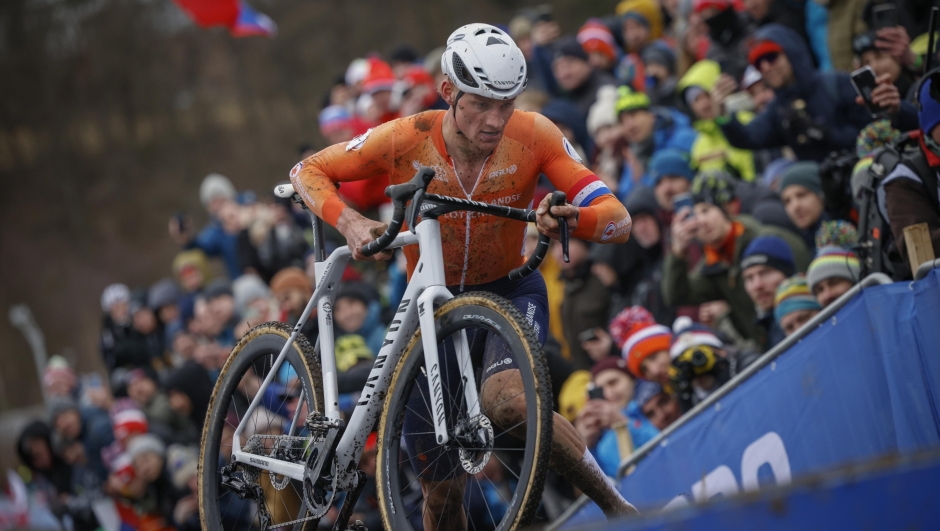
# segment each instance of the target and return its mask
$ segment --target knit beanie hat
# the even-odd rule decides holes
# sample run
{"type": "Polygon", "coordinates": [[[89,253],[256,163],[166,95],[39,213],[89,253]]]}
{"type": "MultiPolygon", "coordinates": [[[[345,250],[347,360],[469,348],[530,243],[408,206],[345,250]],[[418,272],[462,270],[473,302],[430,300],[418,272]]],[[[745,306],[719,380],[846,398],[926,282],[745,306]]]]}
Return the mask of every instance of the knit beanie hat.
{"type": "Polygon", "coordinates": [[[235,188],[231,181],[223,175],[217,173],[213,173],[206,176],[201,183],[199,192],[200,200],[204,207],[208,207],[212,200],[219,198],[223,198],[235,201],[237,193],[235,188]]]}
{"type": "Polygon", "coordinates": [[[628,370],[626,361],[619,357],[615,357],[611,356],[603,359],[595,363],[590,369],[592,379],[605,370],[615,370],[619,371],[633,379],[634,375],[628,370]]]}
{"type": "Polygon", "coordinates": [[[617,89],[611,85],[604,85],[597,91],[597,98],[594,104],[592,104],[589,110],[586,123],[588,132],[592,137],[595,137],[600,128],[607,126],[613,126],[617,124],[616,102],[617,102],[617,89]]]}
{"type": "Polygon", "coordinates": [[[55,355],[50,358],[45,367],[42,374],[42,382],[44,387],[48,388],[57,383],[62,383],[71,388],[76,384],[76,377],[75,372],[66,359],[59,355],[55,355]]]}
{"type": "Polygon", "coordinates": [[[711,329],[703,325],[695,323],[688,317],[683,316],[676,319],[673,325],[674,336],[670,349],[670,355],[673,360],[677,358],[684,352],[690,348],[697,346],[708,346],[720,349],[726,348],[723,343],[711,329]]]}
{"type": "Polygon", "coordinates": [[[855,227],[852,223],[842,220],[833,220],[831,221],[823,221],[816,233],[815,238],[815,244],[817,249],[828,247],[839,247],[845,249],[852,249],[858,242],[858,233],[855,227]]]}
{"type": "Polygon", "coordinates": [[[878,148],[889,145],[899,138],[901,135],[900,131],[892,127],[890,120],[886,119],[883,119],[874,121],[862,128],[856,140],[856,155],[860,158],[868,156],[878,148]]]}
{"type": "Polygon", "coordinates": [[[584,49],[575,37],[566,37],[559,40],[553,47],[553,59],[568,57],[575,58],[587,62],[588,60],[588,56],[584,49]]]}
{"type": "Polygon", "coordinates": [[[694,174],[690,166],[690,157],[687,152],[677,148],[666,148],[658,151],[652,156],[649,162],[649,172],[657,185],[664,176],[678,176],[683,177],[690,181],[694,178],[694,174]]]}
{"type": "Polygon", "coordinates": [[[51,397],[48,402],[48,406],[50,425],[55,426],[55,421],[58,416],[64,412],[74,410],[79,412],[79,406],[73,399],[66,397],[51,397]]]}
{"type": "Polygon", "coordinates": [[[654,398],[664,392],[661,384],[646,380],[638,380],[635,386],[634,395],[634,401],[641,407],[654,398]]]}
{"type": "Polygon", "coordinates": [[[816,257],[810,264],[807,273],[807,280],[811,291],[815,293],[814,286],[823,280],[831,278],[843,278],[855,283],[859,282],[860,272],[860,263],[854,252],[838,247],[825,247],[818,250],[816,257]]]}
{"type": "Polygon", "coordinates": [[[784,172],[793,164],[792,160],[784,158],[778,158],[771,162],[765,167],[762,179],[766,186],[771,187],[775,181],[779,180],[784,172]]]}
{"type": "Polygon", "coordinates": [[[646,308],[637,305],[625,308],[618,313],[611,321],[608,328],[613,340],[619,349],[623,349],[624,345],[636,326],[640,324],[647,325],[655,324],[655,320],[652,314],[646,308]]]}
{"type": "Polygon", "coordinates": [[[628,368],[633,375],[641,377],[641,363],[651,355],[661,351],[669,351],[672,338],[671,330],[667,327],[657,324],[637,324],[622,349],[622,357],[627,360],[628,368]]]}
{"type": "Polygon", "coordinates": [[[166,467],[169,473],[171,481],[177,489],[184,490],[188,484],[189,480],[197,474],[198,464],[198,453],[196,448],[190,447],[180,444],[171,444],[167,450],[167,462],[166,467]]]}
{"type": "Polygon", "coordinates": [[[347,107],[342,105],[329,105],[320,112],[319,119],[319,126],[322,133],[328,134],[348,126],[351,122],[353,117],[347,107]]]}
{"type": "Polygon", "coordinates": [[[787,243],[781,237],[773,235],[756,237],[746,248],[742,255],[741,264],[741,270],[743,271],[750,267],[758,265],[765,265],[781,272],[788,277],[796,273],[795,262],[792,251],[787,243]]]}
{"type": "Polygon", "coordinates": [[[781,45],[775,42],[769,40],[755,41],[751,46],[748,53],[748,63],[754,66],[757,60],[766,55],[772,53],[785,53],[785,52],[781,45]]]}
{"type": "Polygon", "coordinates": [[[577,40],[581,45],[585,52],[590,53],[594,52],[603,54],[613,61],[616,59],[616,42],[609,28],[599,19],[591,18],[580,28],[577,34],[577,40]]]}
{"type": "Polygon", "coordinates": [[[235,304],[236,312],[243,317],[249,304],[258,299],[270,297],[270,291],[268,287],[261,278],[256,275],[247,274],[241,276],[233,282],[232,288],[235,304]]]}
{"type": "Polygon", "coordinates": [[[707,8],[713,8],[719,11],[723,11],[734,6],[732,0],[693,0],[693,13],[699,14],[707,8]]]}
{"type": "Polygon", "coordinates": [[[158,454],[161,458],[165,456],[166,446],[164,442],[156,436],[148,433],[134,438],[128,445],[127,450],[127,454],[133,459],[142,454],[148,452],[152,452],[158,454]]]}
{"type": "Polygon", "coordinates": [[[147,304],[152,310],[158,310],[162,307],[172,304],[176,304],[181,295],[180,289],[172,279],[168,278],[164,278],[151,286],[148,291],[147,304]]]}
{"type": "Polygon", "coordinates": [[[660,210],[653,189],[642,185],[637,185],[631,192],[623,203],[634,220],[642,214],[647,214],[656,218],[660,210]]]}
{"type": "Polygon", "coordinates": [[[691,187],[694,203],[708,203],[722,208],[736,198],[737,194],[737,180],[726,171],[721,169],[714,169],[701,172],[693,179],[691,187]]]}
{"type": "Polygon", "coordinates": [[[281,270],[273,277],[270,283],[271,292],[276,295],[291,289],[299,289],[308,295],[313,293],[313,285],[303,270],[297,267],[289,267],[281,270]]]}
{"type": "Polygon", "coordinates": [[[116,283],[106,287],[101,296],[101,307],[104,312],[109,312],[113,305],[119,302],[129,302],[131,296],[130,289],[125,284],[116,283]]]}
{"type": "Polygon", "coordinates": [[[653,0],[623,0],[615,7],[615,13],[625,19],[630,18],[647,26],[650,29],[648,41],[652,42],[660,38],[663,33],[663,20],[662,11],[658,3],[653,0]]]}
{"type": "Polygon", "coordinates": [[[935,74],[923,82],[918,96],[919,108],[918,117],[921,130],[929,136],[933,130],[940,122],[940,101],[935,100],[931,95],[933,83],[937,78],[935,74]]]}
{"type": "Polygon", "coordinates": [[[133,435],[141,435],[147,433],[149,429],[149,424],[146,415],[138,409],[126,409],[112,415],[112,422],[114,435],[116,440],[123,444],[127,438],[133,435]]]}
{"type": "Polygon", "coordinates": [[[626,86],[620,86],[617,90],[618,97],[615,108],[618,116],[623,113],[632,111],[649,109],[651,104],[649,96],[643,93],[634,91],[626,86]]]}
{"type": "Polygon", "coordinates": [[[565,381],[562,386],[558,397],[559,411],[568,421],[573,421],[584,406],[587,401],[587,386],[591,381],[592,377],[590,372],[585,370],[579,370],[572,373],[565,381]]]}
{"type": "Polygon", "coordinates": [[[815,297],[810,290],[806,278],[802,275],[797,275],[784,280],[778,287],[775,294],[774,303],[774,316],[777,323],[780,323],[783,317],[793,312],[801,310],[814,310],[818,311],[822,309],[815,297]]]}
{"type": "Polygon", "coordinates": [[[818,163],[811,161],[800,161],[792,163],[781,175],[779,186],[779,193],[782,193],[788,186],[795,185],[801,185],[819,196],[823,195],[818,163]]]}
{"type": "Polygon", "coordinates": [[[665,67],[672,76],[676,73],[676,56],[674,51],[666,45],[660,41],[655,41],[644,47],[641,53],[641,58],[646,65],[655,64],[660,65],[665,67]]]}
{"type": "Polygon", "coordinates": [[[368,72],[363,80],[362,89],[363,93],[370,94],[381,91],[391,91],[397,80],[390,66],[384,61],[376,57],[370,57],[368,60],[368,72]]]}

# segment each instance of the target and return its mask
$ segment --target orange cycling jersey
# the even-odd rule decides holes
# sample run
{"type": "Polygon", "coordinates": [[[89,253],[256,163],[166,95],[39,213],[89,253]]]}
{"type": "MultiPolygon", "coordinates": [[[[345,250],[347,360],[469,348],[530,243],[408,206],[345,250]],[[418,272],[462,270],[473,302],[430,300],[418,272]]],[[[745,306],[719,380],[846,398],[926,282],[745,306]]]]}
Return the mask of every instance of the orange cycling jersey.
{"type": "MultiPolygon", "coordinates": [[[[629,238],[630,218],[623,206],[603,183],[585,166],[571,145],[551,121],[539,114],[515,110],[506,126],[503,138],[486,160],[472,190],[465,190],[447,153],[442,133],[442,123],[445,111],[429,111],[389,122],[368,131],[345,144],[331,146],[299,163],[291,172],[292,183],[315,213],[334,227],[345,206],[339,196],[334,183],[358,180],[387,173],[391,184],[407,183],[421,165],[433,168],[436,174],[428,189],[430,193],[520,208],[531,208],[539,175],[543,172],[557,189],[566,192],[569,202],[580,208],[577,228],[571,233],[574,237],[600,242],[622,243],[629,238]]],[[[503,277],[524,262],[525,226],[523,222],[460,210],[439,217],[447,285],[480,285],[503,277]]],[[[417,246],[405,247],[409,277],[419,257],[417,246]]]]}

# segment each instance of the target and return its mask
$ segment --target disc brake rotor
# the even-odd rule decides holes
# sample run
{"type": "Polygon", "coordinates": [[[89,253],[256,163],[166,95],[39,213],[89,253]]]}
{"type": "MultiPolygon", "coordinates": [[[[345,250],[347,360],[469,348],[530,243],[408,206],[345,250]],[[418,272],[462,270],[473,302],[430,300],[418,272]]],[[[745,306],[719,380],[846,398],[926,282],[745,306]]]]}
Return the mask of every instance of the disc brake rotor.
{"type": "Polygon", "coordinates": [[[486,416],[481,414],[464,422],[458,423],[455,430],[455,437],[460,441],[459,456],[461,464],[465,471],[471,474],[479,473],[486,465],[491,455],[494,442],[494,432],[491,422],[486,416]]]}

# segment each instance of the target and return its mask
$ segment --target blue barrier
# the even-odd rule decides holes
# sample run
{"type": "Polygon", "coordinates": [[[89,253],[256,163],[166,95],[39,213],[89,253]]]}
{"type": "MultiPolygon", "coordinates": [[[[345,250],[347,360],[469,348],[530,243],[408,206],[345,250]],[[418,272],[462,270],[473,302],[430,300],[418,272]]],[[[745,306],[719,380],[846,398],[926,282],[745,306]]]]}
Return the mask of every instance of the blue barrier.
{"type": "MultiPolygon", "coordinates": [[[[619,490],[642,510],[679,506],[758,489],[763,485],[788,483],[794,478],[849,463],[861,462],[892,453],[910,453],[940,445],[940,272],[935,270],[922,280],[867,288],[806,337],[665,438],[636,463],[635,471],[619,480],[619,490]]],[[[563,528],[604,519],[595,504],[589,502],[563,524],[563,528]]]]}

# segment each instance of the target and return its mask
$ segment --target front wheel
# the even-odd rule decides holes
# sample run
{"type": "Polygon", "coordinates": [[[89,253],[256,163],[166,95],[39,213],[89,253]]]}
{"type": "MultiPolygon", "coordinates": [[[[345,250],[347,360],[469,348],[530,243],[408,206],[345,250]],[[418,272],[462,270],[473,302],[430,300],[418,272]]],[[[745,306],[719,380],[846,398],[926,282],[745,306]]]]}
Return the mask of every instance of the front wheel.
{"type": "Polygon", "coordinates": [[[442,446],[435,441],[431,410],[440,411],[439,405],[431,403],[420,331],[413,337],[394,370],[379,427],[376,482],[384,528],[398,530],[425,529],[515,530],[529,525],[539,505],[551,447],[552,431],[551,386],[541,347],[533,330],[509,300],[487,293],[468,293],[447,301],[435,311],[435,320],[446,422],[450,442],[442,446]],[[480,416],[470,415],[454,348],[456,333],[467,332],[480,402],[480,416]],[[483,373],[492,374],[484,383],[481,377],[483,373]],[[488,367],[479,366],[486,355],[488,367]],[[494,361],[492,352],[501,353],[494,361]]]}

